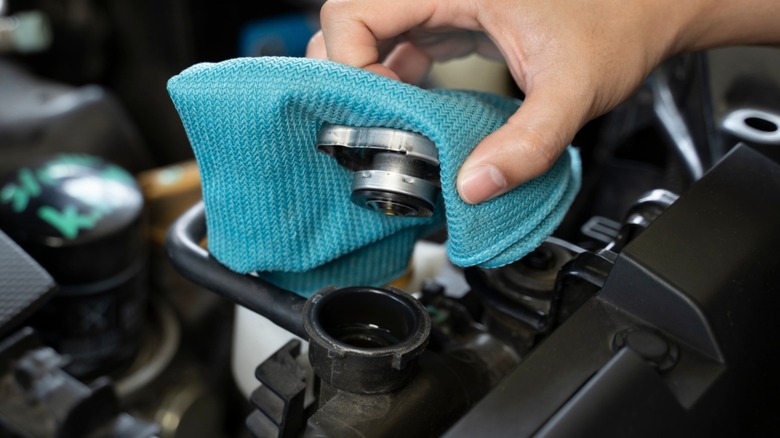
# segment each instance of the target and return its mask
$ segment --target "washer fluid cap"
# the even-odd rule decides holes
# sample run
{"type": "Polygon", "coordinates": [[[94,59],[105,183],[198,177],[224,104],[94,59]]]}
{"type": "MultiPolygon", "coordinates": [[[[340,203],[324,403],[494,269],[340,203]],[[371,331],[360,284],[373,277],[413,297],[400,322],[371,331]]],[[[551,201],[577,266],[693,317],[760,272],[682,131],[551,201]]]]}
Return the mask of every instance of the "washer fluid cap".
{"type": "Polygon", "coordinates": [[[78,154],[61,154],[37,164],[20,168],[0,182],[0,227],[32,256],[63,286],[90,283],[117,275],[145,254],[145,245],[141,237],[143,197],[133,177],[120,167],[93,156],[78,154]]]}

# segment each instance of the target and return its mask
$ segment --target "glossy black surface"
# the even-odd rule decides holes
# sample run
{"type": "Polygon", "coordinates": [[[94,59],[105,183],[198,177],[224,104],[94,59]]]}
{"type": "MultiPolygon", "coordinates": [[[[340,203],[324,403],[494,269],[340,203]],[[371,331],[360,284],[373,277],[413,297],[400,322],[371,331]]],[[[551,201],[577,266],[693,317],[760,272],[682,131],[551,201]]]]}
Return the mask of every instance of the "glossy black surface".
{"type": "Polygon", "coordinates": [[[143,197],[132,176],[121,168],[95,157],[79,154],[60,154],[47,160],[23,167],[5,177],[0,184],[0,227],[32,256],[63,286],[78,285],[104,280],[120,273],[145,253],[141,237],[143,197]]]}

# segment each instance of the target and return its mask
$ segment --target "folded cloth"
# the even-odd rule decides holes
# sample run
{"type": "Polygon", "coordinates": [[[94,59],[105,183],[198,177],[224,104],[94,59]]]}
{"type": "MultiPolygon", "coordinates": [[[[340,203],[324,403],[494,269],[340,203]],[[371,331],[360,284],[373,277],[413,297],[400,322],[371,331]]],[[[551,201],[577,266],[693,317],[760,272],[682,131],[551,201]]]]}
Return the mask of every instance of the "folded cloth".
{"type": "Polygon", "coordinates": [[[477,206],[464,203],[456,192],[456,175],[462,163],[479,141],[502,125],[518,109],[519,101],[483,93],[447,90],[425,90],[352,67],[321,60],[294,58],[267,57],[236,59],[215,64],[197,64],[169,80],[168,88],[194,150],[202,177],[210,253],[223,264],[238,273],[253,273],[305,296],[326,285],[381,285],[406,271],[416,238],[446,220],[448,231],[447,252],[453,263],[462,266],[498,267],[515,261],[537,247],[559,224],[580,186],[580,161],[576,150],[570,147],[548,172],[502,196],[477,206]],[[318,131],[323,123],[394,128],[416,132],[434,141],[440,153],[442,191],[436,213],[432,218],[391,217],[356,206],[350,200],[351,172],[316,149],[318,131]]]}

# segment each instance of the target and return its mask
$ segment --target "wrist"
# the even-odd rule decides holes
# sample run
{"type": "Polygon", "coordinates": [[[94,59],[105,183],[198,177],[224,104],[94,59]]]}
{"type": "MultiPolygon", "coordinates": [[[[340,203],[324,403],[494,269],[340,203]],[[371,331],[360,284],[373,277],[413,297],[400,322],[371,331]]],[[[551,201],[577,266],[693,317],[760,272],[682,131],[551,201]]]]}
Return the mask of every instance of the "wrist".
{"type": "Polygon", "coordinates": [[[684,3],[684,17],[675,43],[672,49],[674,53],[680,53],[733,45],[774,44],[780,44],[780,26],[776,25],[780,17],[780,3],[776,0],[689,0],[684,3]]]}

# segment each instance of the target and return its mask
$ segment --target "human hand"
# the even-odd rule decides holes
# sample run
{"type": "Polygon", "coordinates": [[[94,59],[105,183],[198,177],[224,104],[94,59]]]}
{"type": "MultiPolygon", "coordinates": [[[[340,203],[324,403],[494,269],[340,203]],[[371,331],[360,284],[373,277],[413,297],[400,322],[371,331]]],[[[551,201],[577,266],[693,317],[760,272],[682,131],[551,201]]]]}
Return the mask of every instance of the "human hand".
{"type": "Polygon", "coordinates": [[[473,151],[460,170],[457,181],[459,194],[468,204],[483,202],[508,191],[549,169],[580,128],[590,119],[608,111],[631,95],[655,66],[672,53],[735,42],[780,41],[776,25],[762,13],[779,12],[780,3],[773,0],[745,0],[760,9],[752,14],[741,12],[750,6],[739,2],[713,4],[716,0],[658,0],[653,2],[613,0],[572,1],[568,0],[393,0],[329,0],[321,10],[322,31],[310,40],[306,56],[327,59],[363,68],[396,79],[414,83],[424,77],[433,61],[442,61],[475,52],[491,57],[504,57],[514,79],[527,96],[525,102],[505,125],[484,139],[473,151]],[[759,29],[775,29],[769,37],[759,29]],[[744,23],[753,25],[749,29],[739,28],[744,23]]]}

